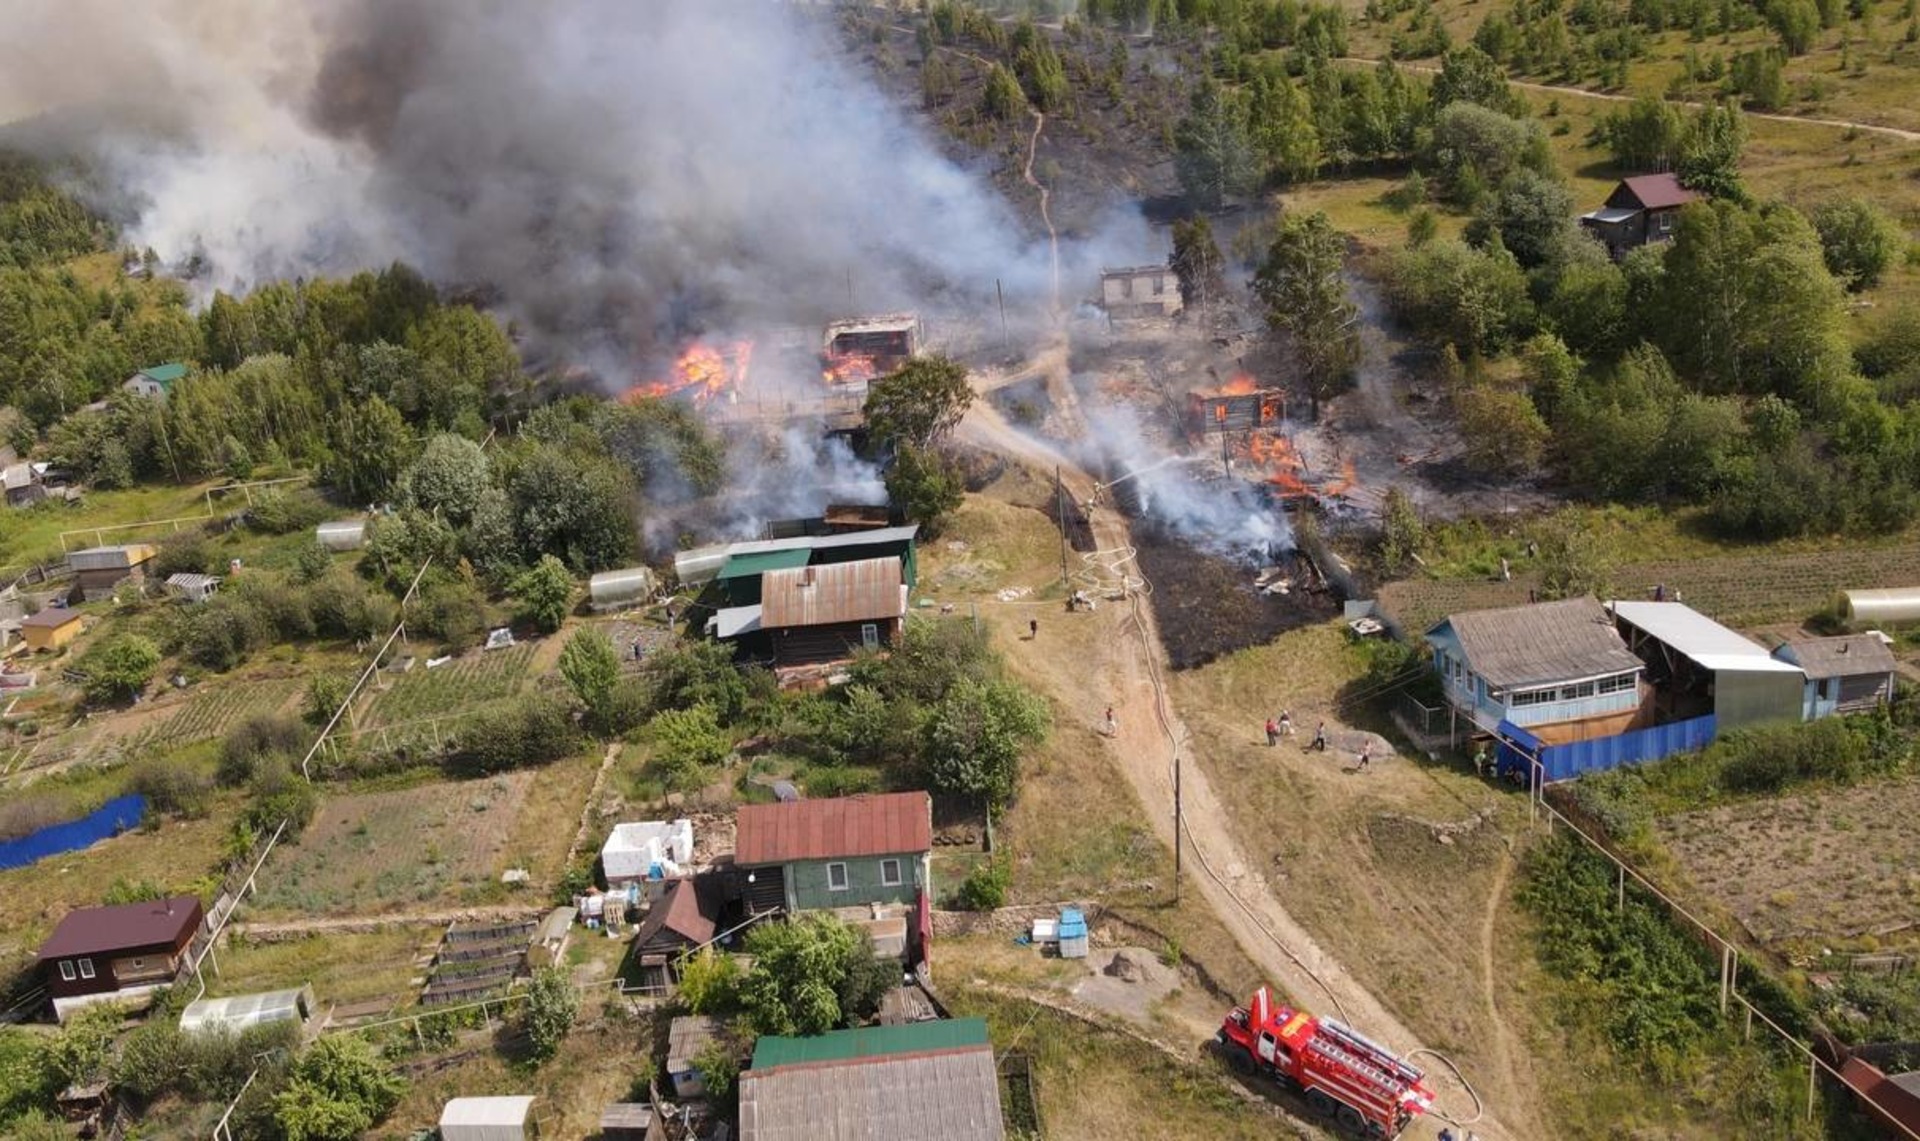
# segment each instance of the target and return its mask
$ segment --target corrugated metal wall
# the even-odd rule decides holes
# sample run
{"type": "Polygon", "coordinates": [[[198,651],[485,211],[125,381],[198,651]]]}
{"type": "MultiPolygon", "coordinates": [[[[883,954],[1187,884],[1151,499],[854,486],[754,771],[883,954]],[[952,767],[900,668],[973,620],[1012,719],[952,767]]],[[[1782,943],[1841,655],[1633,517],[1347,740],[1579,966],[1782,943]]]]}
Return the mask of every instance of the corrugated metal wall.
{"type": "Polygon", "coordinates": [[[1588,772],[1606,771],[1623,765],[1651,761],[1684,752],[1702,749],[1715,738],[1717,718],[1709,716],[1619,734],[1561,745],[1542,747],[1537,737],[1506,721],[1499,726],[1500,745],[1496,762],[1503,773],[1514,766],[1529,769],[1531,755],[1537,751],[1547,782],[1566,780],[1588,772]]]}

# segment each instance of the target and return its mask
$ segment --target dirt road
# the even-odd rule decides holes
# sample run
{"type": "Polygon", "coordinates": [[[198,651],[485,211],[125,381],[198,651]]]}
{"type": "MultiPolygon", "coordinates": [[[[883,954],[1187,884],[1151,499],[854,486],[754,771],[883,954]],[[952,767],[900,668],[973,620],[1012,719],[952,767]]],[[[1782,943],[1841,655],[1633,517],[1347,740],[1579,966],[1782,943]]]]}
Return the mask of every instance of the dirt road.
{"type": "MultiPolygon", "coordinates": [[[[1198,890],[1241,946],[1273,981],[1300,998],[1405,1051],[1421,1047],[1418,1037],[1320,946],[1260,880],[1226,826],[1227,812],[1201,767],[1183,756],[1189,738],[1161,676],[1165,658],[1152,609],[1137,593],[1127,605],[1110,606],[1095,618],[1113,624],[1112,655],[1101,672],[1078,665],[1083,691],[1090,675],[1101,679],[1118,718],[1110,749],[1165,844],[1174,843],[1174,788],[1177,763],[1181,795],[1182,839],[1186,847],[1184,888],[1198,890]]],[[[1096,481],[1080,465],[1054,448],[1012,428],[987,401],[977,401],[960,427],[961,438],[1018,459],[1044,472],[1058,468],[1073,494],[1083,501],[1096,481]]],[[[1473,1074],[1469,1078],[1493,1103],[1471,1128],[1486,1141],[1545,1136],[1526,1121],[1531,1116],[1505,1074],[1473,1074]]],[[[1474,1096],[1429,1056],[1418,1058],[1441,1097],[1441,1108],[1457,1120],[1475,1116],[1474,1096]]],[[[1089,519],[1099,548],[1110,551],[1127,549],[1131,540],[1124,519],[1103,509],[1089,519]]],[[[1419,1124],[1407,1137],[1428,1139],[1438,1134],[1438,1122],[1419,1124]]],[[[1064,372],[1068,354],[1050,349],[1041,356],[1064,372]]],[[[1049,379],[1049,390],[1072,392],[1065,375],[1049,379]]]]}
{"type": "MultiPolygon", "coordinates": [[[[1776,113],[1745,111],[1744,115],[1749,118],[1785,123],[1804,124],[1835,129],[1875,133],[1908,142],[1920,142],[1920,132],[1894,127],[1858,121],[1776,113]]],[[[1519,89],[1557,95],[1562,94],[1613,102],[1631,102],[1637,95],[1596,91],[1574,86],[1555,85],[1509,79],[1509,85],[1519,89]]],[[[1426,74],[1437,74],[1441,68],[1437,65],[1395,61],[1395,66],[1402,70],[1426,74]]],[[[1334,62],[1354,65],[1377,66],[1382,60],[1359,57],[1341,57],[1334,62]]],[[[1696,109],[1712,105],[1698,101],[1673,101],[1676,105],[1696,109]]]]}

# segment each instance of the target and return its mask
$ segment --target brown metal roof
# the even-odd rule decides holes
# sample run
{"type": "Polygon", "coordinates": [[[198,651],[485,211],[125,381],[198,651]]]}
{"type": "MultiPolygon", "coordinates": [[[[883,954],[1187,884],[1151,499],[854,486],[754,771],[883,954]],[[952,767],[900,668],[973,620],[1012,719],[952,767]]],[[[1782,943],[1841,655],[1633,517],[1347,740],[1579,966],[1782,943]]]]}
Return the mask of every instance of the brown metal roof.
{"type": "Polygon", "coordinates": [[[762,578],[762,628],[781,629],[902,617],[906,610],[906,595],[903,583],[901,560],[892,556],[841,563],[820,564],[767,571],[762,578]]]}
{"type": "Polygon", "coordinates": [[[184,945],[204,917],[198,897],[180,896],[161,900],[79,909],[65,915],[38,953],[40,961],[150,947],[184,945]]]}
{"type": "Polygon", "coordinates": [[[741,1141],[1001,1141],[1005,1136],[994,1056],[989,1044],[955,1049],[748,1070],[739,1076],[741,1141]]]}
{"type": "Polygon", "coordinates": [[[692,878],[683,878],[674,883],[667,891],[666,898],[655,904],[639,925],[635,938],[636,945],[647,946],[664,930],[676,934],[695,945],[705,944],[712,940],[716,929],[714,919],[702,905],[701,897],[692,878]]]}
{"type": "Polygon", "coordinates": [[[1682,186],[1676,175],[1670,173],[1635,176],[1624,179],[1622,184],[1644,209],[1664,209],[1684,205],[1701,197],[1696,193],[1682,186]]]}
{"type": "Polygon", "coordinates": [[[925,791],[742,806],[738,812],[735,863],[741,867],[810,860],[926,852],[931,848],[931,799],[925,791]]]}
{"type": "Polygon", "coordinates": [[[1468,667],[1497,689],[1599,677],[1637,669],[1643,664],[1627,647],[1597,599],[1587,597],[1453,615],[1435,627],[1433,633],[1450,626],[1466,657],[1468,667]]]}
{"type": "Polygon", "coordinates": [[[1852,635],[1789,641],[1782,648],[1810,679],[1820,680],[1829,678],[1893,673],[1897,663],[1888,647],[1873,635],[1852,635]]]}
{"type": "Polygon", "coordinates": [[[22,628],[42,628],[55,629],[81,619],[82,615],[77,611],[69,609],[48,607],[22,620],[21,624],[22,628]]]}

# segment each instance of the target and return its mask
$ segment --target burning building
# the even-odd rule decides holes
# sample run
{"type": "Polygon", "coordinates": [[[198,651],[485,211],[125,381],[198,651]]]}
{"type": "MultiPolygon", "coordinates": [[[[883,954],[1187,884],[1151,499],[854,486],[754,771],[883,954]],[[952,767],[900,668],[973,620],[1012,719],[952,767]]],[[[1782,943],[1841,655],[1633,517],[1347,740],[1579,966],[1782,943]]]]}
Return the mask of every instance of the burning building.
{"type": "Polygon", "coordinates": [[[1221,389],[1192,391],[1188,396],[1187,413],[1191,430],[1201,433],[1250,430],[1278,425],[1285,418],[1285,396],[1281,388],[1260,388],[1252,378],[1242,374],[1221,389]]]}
{"type": "Polygon", "coordinates": [[[829,385],[864,385],[895,370],[919,353],[924,340],[924,329],[918,316],[912,312],[880,316],[846,319],[828,324],[824,332],[822,353],[823,377],[829,385]]]}
{"type": "Polygon", "coordinates": [[[631,401],[644,398],[689,395],[699,404],[724,396],[728,401],[737,400],[745,384],[752,355],[753,341],[741,340],[717,347],[698,340],[686,346],[676,359],[666,379],[638,383],[628,391],[624,398],[631,401]]]}

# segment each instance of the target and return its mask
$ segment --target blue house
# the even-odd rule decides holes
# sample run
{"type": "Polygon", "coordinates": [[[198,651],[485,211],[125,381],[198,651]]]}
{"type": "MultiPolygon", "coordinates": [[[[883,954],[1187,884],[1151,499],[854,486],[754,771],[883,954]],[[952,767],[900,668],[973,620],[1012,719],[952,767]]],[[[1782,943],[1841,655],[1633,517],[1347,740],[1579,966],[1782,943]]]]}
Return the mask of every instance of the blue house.
{"type": "Polygon", "coordinates": [[[1880,635],[1866,634],[1796,640],[1784,643],[1773,651],[1773,658],[1799,667],[1805,676],[1802,718],[1808,721],[1838,713],[1868,712],[1892,698],[1896,661],[1880,635]]]}
{"type": "Polygon", "coordinates": [[[1615,735],[1633,727],[1640,716],[1645,694],[1641,678],[1643,663],[1626,645],[1608,612],[1592,596],[1452,615],[1426,633],[1448,702],[1482,731],[1493,733],[1502,721],[1525,728],[1541,741],[1552,744],[1615,735]]]}

